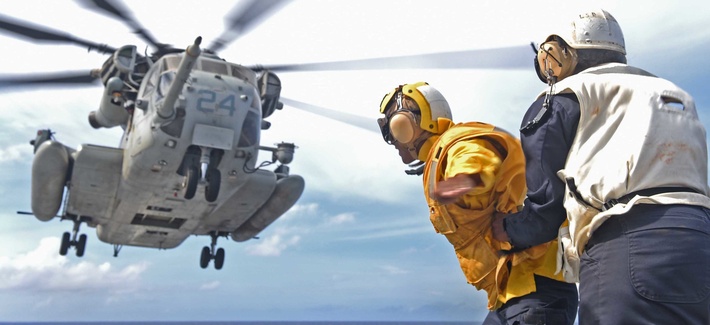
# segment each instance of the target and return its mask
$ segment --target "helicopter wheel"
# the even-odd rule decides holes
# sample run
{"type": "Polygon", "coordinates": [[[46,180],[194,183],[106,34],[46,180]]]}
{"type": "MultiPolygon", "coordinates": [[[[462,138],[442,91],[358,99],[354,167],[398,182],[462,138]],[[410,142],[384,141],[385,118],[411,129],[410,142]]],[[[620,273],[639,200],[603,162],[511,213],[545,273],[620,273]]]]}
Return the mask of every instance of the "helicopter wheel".
{"type": "Polygon", "coordinates": [[[216,253],[214,257],[215,261],[214,263],[215,269],[220,270],[224,264],[225,252],[223,248],[219,248],[216,252],[216,253]]]}
{"type": "Polygon", "coordinates": [[[80,235],[79,239],[76,245],[76,255],[77,257],[81,257],[84,255],[87,239],[87,235],[85,234],[81,234],[83,235],[80,235]]]}
{"type": "Polygon", "coordinates": [[[187,167],[186,178],[185,192],[184,197],[186,199],[192,199],[196,193],[198,182],[200,177],[198,168],[195,166],[187,167]]]}
{"type": "Polygon", "coordinates": [[[71,235],[69,232],[65,232],[62,237],[59,253],[61,256],[65,256],[67,254],[68,250],[71,245],[71,235]]]}
{"type": "Polygon", "coordinates": [[[218,196],[221,183],[221,172],[217,169],[213,168],[208,170],[206,174],[207,185],[205,187],[205,197],[208,202],[214,202],[218,196]]]}
{"type": "Polygon", "coordinates": [[[212,256],[211,255],[210,248],[206,246],[202,249],[200,260],[200,264],[201,268],[205,269],[207,267],[212,256]]]}

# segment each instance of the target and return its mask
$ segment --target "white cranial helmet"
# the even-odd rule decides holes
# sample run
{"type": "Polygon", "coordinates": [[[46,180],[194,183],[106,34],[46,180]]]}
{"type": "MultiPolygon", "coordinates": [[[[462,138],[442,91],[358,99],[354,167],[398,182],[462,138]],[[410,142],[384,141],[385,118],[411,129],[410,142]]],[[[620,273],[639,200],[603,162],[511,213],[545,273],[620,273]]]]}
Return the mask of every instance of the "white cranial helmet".
{"type": "Polygon", "coordinates": [[[578,49],[603,49],[615,51],[626,54],[624,37],[621,29],[616,19],[608,12],[602,9],[598,9],[577,15],[572,22],[569,30],[556,35],[562,38],[571,48],[578,49]]]}

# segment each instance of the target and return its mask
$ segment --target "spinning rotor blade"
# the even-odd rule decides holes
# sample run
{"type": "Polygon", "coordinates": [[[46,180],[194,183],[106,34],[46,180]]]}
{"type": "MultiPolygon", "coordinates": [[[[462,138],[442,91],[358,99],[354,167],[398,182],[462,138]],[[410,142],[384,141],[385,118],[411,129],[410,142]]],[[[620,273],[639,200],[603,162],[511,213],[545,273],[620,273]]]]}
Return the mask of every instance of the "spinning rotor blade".
{"type": "Polygon", "coordinates": [[[290,99],[282,97],[280,97],[280,101],[285,105],[297,108],[318,115],[342,122],[347,124],[380,134],[381,132],[377,126],[376,121],[360,116],[321,107],[290,99]]]}
{"type": "Polygon", "coordinates": [[[0,75],[0,88],[13,87],[19,87],[28,85],[41,84],[70,85],[84,85],[93,84],[97,82],[96,71],[90,71],[64,72],[53,74],[25,75],[4,76],[0,75]]]}
{"type": "Polygon", "coordinates": [[[243,0],[245,1],[242,5],[238,5],[231,16],[227,18],[227,28],[207,49],[216,53],[240,36],[258,20],[266,17],[277,8],[281,7],[291,0],[243,0]]]}
{"type": "Polygon", "coordinates": [[[111,2],[104,0],[80,0],[80,3],[85,7],[96,11],[101,10],[108,14],[117,18],[132,28],[134,33],[138,34],[142,39],[154,47],[160,52],[166,49],[170,48],[170,46],[166,44],[160,43],[138,22],[134,19],[132,13],[127,9],[122,6],[120,2],[115,0],[111,2]]]}
{"type": "Polygon", "coordinates": [[[59,31],[50,29],[46,27],[42,27],[0,15],[0,28],[13,33],[39,41],[50,41],[70,43],[87,47],[89,51],[94,50],[106,54],[110,54],[116,51],[116,49],[108,46],[108,45],[95,43],[81,39],[59,31]]]}
{"type": "Polygon", "coordinates": [[[502,48],[471,50],[390,57],[342,61],[264,66],[251,67],[256,71],[267,70],[277,72],[347,70],[388,69],[527,69],[531,67],[533,59],[529,45],[502,48]]]}

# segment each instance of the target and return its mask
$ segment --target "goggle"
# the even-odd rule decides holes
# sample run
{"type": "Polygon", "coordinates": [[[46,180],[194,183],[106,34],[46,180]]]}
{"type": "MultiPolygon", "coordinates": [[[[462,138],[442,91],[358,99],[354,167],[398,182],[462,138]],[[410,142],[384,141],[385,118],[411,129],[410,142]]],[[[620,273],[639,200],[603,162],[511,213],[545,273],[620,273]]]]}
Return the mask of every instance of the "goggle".
{"type": "Polygon", "coordinates": [[[394,145],[395,141],[391,134],[389,126],[389,120],[386,116],[382,118],[377,118],[377,122],[380,128],[382,135],[383,138],[385,142],[391,145],[394,145]]]}
{"type": "Polygon", "coordinates": [[[395,145],[396,141],[391,133],[389,123],[391,115],[392,116],[398,112],[403,111],[410,111],[403,108],[403,95],[400,89],[395,98],[397,106],[395,110],[391,114],[387,114],[387,111],[385,111],[385,117],[377,119],[378,124],[385,142],[391,145],[395,145]]]}

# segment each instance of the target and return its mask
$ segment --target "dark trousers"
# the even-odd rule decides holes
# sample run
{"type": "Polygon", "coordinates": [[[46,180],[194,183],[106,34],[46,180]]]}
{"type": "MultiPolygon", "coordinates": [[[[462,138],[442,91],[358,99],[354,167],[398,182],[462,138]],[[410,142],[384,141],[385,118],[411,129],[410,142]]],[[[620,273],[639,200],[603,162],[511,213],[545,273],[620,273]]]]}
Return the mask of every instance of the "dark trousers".
{"type": "Polygon", "coordinates": [[[567,283],[554,280],[541,276],[535,275],[536,292],[531,293],[522,297],[513,298],[507,302],[500,308],[489,313],[483,323],[483,325],[526,325],[530,324],[541,325],[570,325],[574,324],[577,312],[578,300],[578,294],[576,284],[567,283]]]}
{"type": "Polygon", "coordinates": [[[628,324],[693,324],[710,325],[710,211],[701,207],[681,205],[642,205],[634,206],[627,214],[612,217],[603,223],[592,235],[581,258],[580,279],[580,304],[579,317],[580,325],[601,324],[605,325],[628,324]]]}

